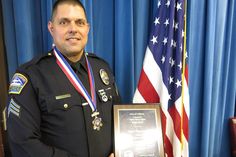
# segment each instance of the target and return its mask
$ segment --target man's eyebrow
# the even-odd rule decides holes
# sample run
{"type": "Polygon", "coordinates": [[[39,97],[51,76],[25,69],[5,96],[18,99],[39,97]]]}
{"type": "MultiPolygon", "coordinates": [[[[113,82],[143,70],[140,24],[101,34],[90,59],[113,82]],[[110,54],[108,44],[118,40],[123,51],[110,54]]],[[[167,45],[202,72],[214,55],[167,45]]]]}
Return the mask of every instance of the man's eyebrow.
{"type": "Polygon", "coordinates": [[[63,18],[59,18],[59,20],[68,21],[74,20],[77,21],[83,21],[87,22],[87,20],[83,18],[70,19],[66,17],[61,17],[63,18]]]}
{"type": "Polygon", "coordinates": [[[63,17],[58,19],[61,21],[70,21],[70,19],[65,17],[63,17]]]}

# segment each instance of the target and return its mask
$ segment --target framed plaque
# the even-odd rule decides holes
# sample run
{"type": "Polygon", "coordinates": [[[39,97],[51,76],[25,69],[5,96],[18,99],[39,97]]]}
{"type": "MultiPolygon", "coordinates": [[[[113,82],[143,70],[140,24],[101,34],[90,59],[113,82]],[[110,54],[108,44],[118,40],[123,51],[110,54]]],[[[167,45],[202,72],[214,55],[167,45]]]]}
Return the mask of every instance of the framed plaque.
{"type": "Polygon", "coordinates": [[[114,105],[114,129],[115,135],[114,133],[115,141],[115,157],[164,157],[163,139],[162,132],[161,124],[160,109],[160,104],[123,104],[121,105],[114,105]]]}

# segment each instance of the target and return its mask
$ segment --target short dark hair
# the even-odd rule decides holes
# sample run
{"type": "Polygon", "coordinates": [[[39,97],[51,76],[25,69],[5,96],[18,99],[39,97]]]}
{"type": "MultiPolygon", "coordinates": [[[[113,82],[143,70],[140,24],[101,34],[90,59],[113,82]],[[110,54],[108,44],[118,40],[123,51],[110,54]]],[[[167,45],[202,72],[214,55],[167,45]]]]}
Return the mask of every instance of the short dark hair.
{"type": "Polygon", "coordinates": [[[54,18],[57,7],[62,4],[67,4],[76,5],[80,6],[83,10],[85,14],[86,18],[87,18],[87,17],[84,5],[79,1],[81,0],[58,0],[54,3],[52,11],[51,20],[55,19],[54,18]]]}

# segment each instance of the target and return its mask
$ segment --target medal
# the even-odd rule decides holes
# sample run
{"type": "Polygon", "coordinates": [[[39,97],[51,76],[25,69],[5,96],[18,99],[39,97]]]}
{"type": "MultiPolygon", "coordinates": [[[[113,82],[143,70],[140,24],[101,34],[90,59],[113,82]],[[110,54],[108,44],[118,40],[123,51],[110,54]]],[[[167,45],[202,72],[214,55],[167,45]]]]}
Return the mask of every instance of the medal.
{"type": "MultiPolygon", "coordinates": [[[[95,83],[93,74],[92,69],[86,55],[85,54],[85,58],[86,60],[88,73],[91,96],[90,96],[88,92],[78,77],[73,70],[69,64],[58,49],[55,46],[54,49],[54,54],[57,60],[57,63],[64,73],[71,83],[75,88],[85,99],[88,103],[92,111],[92,115],[90,116],[94,117],[94,120],[92,121],[93,127],[93,129],[99,131],[103,125],[102,123],[102,119],[98,117],[99,113],[98,111],[97,113],[96,96],[95,87],[95,83]]],[[[108,76],[106,77],[102,77],[107,79],[108,77],[108,83],[109,85],[109,80],[108,76]]],[[[104,74],[108,75],[107,74],[104,69],[103,76],[104,74]]]]}
{"type": "Polygon", "coordinates": [[[95,118],[94,119],[92,122],[93,126],[93,129],[99,131],[103,125],[102,122],[102,120],[99,116],[98,118],[99,112],[96,111],[90,116],[95,118]]]}
{"type": "Polygon", "coordinates": [[[109,78],[107,73],[104,69],[100,69],[100,70],[99,74],[100,72],[100,77],[102,81],[105,85],[109,85],[109,78]]]}

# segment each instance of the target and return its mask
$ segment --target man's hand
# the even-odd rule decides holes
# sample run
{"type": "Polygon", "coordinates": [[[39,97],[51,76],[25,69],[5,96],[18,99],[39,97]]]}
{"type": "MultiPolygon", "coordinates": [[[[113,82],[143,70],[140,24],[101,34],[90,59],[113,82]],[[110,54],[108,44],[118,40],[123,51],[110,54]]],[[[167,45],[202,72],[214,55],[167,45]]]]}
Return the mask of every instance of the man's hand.
{"type": "Polygon", "coordinates": [[[108,156],[110,157],[114,157],[114,153],[113,153],[108,156]]]}

